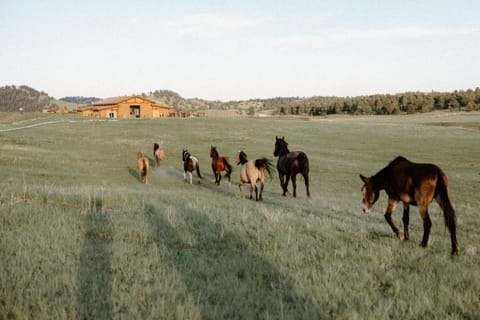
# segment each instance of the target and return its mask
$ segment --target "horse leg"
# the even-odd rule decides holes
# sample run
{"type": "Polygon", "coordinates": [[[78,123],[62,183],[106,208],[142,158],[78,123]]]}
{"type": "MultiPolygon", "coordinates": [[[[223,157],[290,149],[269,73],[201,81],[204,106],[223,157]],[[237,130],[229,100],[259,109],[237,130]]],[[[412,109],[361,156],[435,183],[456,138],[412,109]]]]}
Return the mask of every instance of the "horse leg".
{"type": "Polygon", "coordinates": [[[289,196],[288,186],[290,178],[290,177],[287,173],[285,180],[285,182],[283,186],[284,194],[282,195],[286,196],[289,196]]]}
{"type": "Polygon", "coordinates": [[[260,200],[259,199],[258,194],[258,188],[256,184],[253,184],[255,192],[256,197],[256,201],[260,200]]]}
{"type": "Polygon", "coordinates": [[[253,184],[250,184],[250,198],[248,199],[253,199],[253,191],[255,187],[253,184]]]}
{"type": "Polygon", "coordinates": [[[389,198],[387,208],[385,213],[384,216],[386,220],[389,224],[394,233],[400,238],[399,231],[392,219],[392,214],[394,211],[398,203],[396,200],[389,198]]]}
{"type": "Polygon", "coordinates": [[[264,187],[264,183],[261,179],[260,184],[260,189],[259,200],[262,201],[263,201],[263,197],[262,196],[264,187]]]}
{"type": "Polygon", "coordinates": [[[282,175],[279,171],[279,178],[281,186],[283,193],[284,197],[285,195],[284,180],[285,176],[283,173],[282,175]]]}
{"type": "Polygon", "coordinates": [[[408,228],[409,222],[409,205],[404,203],[403,211],[403,215],[402,219],[404,227],[404,236],[403,234],[404,240],[409,240],[408,228]]]}
{"type": "Polygon", "coordinates": [[[428,205],[420,204],[419,205],[419,212],[421,217],[423,221],[424,232],[421,244],[422,247],[426,247],[428,243],[428,240],[430,231],[432,224],[428,212],[428,205]]]}
{"type": "Polygon", "coordinates": [[[186,175],[186,171],[184,171],[183,175],[184,177],[185,182],[187,180],[186,175]]]}
{"type": "Polygon", "coordinates": [[[189,184],[192,184],[192,172],[188,171],[189,179],[189,184]]]}
{"type": "Polygon", "coordinates": [[[291,180],[292,180],[293,192],[293,197],[296,198],[296,175],[294,175],[296,174],[292,175],[291,180]]]}
{"type": "Polygon", "coordinates": [[[311,197],[309,189],[309,179],[308,172],[306,173],[302,173],[302,175],[304,179],[307,195],[307,198],[310,198],[311,197]]]}
{"type": "Polygon", "coordinates": [[[221,177],[221,172],[217,172],[216,179],[218,179],[217,183],[218,187],[220,185],[221,177]]]}

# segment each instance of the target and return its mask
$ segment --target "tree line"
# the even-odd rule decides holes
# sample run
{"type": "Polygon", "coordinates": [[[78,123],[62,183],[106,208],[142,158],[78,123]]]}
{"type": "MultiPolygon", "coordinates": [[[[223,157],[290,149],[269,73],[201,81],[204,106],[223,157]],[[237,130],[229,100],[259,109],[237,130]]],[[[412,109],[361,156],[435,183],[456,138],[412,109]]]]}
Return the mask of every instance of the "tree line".
{"type": "Polygon", "coordinates": [[[303,98],[297,97],[280,97],[268,99],[253,99],[246,101],[230,101],[226,102],[202,100],[198,98],[186,99],[173,91],[165,90],[159,90],[142,95],[157,100],[181,110],[190,111],[210,109],[221,110],[244,110],[245,114],[253,115],[260,111],[269,110],[278,115],[295,115],[318,116],[334,114],[369,115],[388,115],[422,113],[438,110],[467,111],[480,110],[480,87],[473,90],[457,90],[453,92],[411,92],[395,94],[381,94],[353,97],[330,97],[320,96],[303,98]]]}
{"type": "Polygon", "coordinates": [[[333,114],[370,115],[387,115],[404,114],[423,113],[438,110],[465,111],[471,111],[480,110],[480,87],[473,90],[455,91],[450,93],[432,92],[428,93],[416,92],[410,92],[392,95],[388,94],[381,94],[366,96],[338,98],[340,97],[317,97],[297,99],[290,99],[280,98],[267,100],[265,103],[268,107],[274,108],[278,114],[293,115],[302,115],[319,116],[333,114]]]}

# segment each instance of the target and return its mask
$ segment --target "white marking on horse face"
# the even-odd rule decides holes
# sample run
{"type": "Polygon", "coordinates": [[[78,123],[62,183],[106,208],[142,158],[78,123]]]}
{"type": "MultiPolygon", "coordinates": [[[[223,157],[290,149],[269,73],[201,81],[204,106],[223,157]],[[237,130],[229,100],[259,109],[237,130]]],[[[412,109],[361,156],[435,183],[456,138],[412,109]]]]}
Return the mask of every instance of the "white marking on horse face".
{"type": "Polygon", "coordinates": [[[370,195],[368,195],[367,189],[365,185],[362,189],[362,196],[363,212],[367,214],[371,212],[371,208],[373,205],[374,204],[370,202],[368,198],[368,196],[372,196],[370,195]]]}

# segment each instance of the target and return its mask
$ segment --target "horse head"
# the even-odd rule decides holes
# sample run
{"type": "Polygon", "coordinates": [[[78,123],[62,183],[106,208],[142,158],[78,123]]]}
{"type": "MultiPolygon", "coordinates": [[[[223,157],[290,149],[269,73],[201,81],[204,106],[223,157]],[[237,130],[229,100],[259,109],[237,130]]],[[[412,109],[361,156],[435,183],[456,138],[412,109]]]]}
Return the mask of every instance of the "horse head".
{"type": "Polygon", "coordinates": [[[364,207],[363,210],[364,213],[369,213],[372,207],[378,199],[379,197],[379,191],[376,187],[372,178],[371,177],[367,177],[360,174],[360,177],[364,184],[362,187],[362,202],[364,207]]]}
{"type": "Polygon", "coordinates": [[[218,157],[218,152],[215,145],[211,145],[210,154],[210,156],[211,158],[218,157]]]}
{"type": "Polygon", "coordinates": [[[242,164],[243,164],[248,161],[247,158],[247,157],[246,153],[242,150],[240,150],[239,152],[238,150],[237,165],[242,164]]]}
{"type": "Polygon", "coordinates": [[[273,152],[274,156],[281,156],[288,153],[289,151],[288,147],[288,143],[285,141],[284,137],[280,138],[279,139],[277,135],[276,138],[274,153],[273,152]]]}
{"type": "Polygon", "coordinates": [[[182,157],[183,161],[186,161],[190,156],[190,155],[187,149],[183,149],[182,153],[182,157]]]}

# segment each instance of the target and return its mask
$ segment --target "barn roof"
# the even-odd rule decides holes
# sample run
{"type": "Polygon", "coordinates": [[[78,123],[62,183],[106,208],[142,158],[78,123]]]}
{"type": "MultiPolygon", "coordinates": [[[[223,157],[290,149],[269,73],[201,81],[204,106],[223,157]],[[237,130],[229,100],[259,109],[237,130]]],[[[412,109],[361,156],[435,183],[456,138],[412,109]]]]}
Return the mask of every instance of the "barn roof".
{"type": "Polygon", "coordinates": [[[138,98],[152,103],[153,104],[157,104],[157,102],[153,100],[146,98],[138,96],[121,96],[119,97],[113,97],[98,101],[97,101],[91,104],[94,106],[105,106],[114,105],[122,102],[132,98],[138,98]]]}
{"type": "Polygon", "coordinates": [[[77,109],[79,110],[83,110],[90,109],[97,110],[110,107],[125,101],[132,98],[138,98],[149,102],[153,105],[157,107],[159,107],[171,109],[171,107],[158,103],[157,101],[139,96],[122,96],[118,97],[113,97],[94,102],[93,102],[89,105],[79,108],[77,109]]]}

